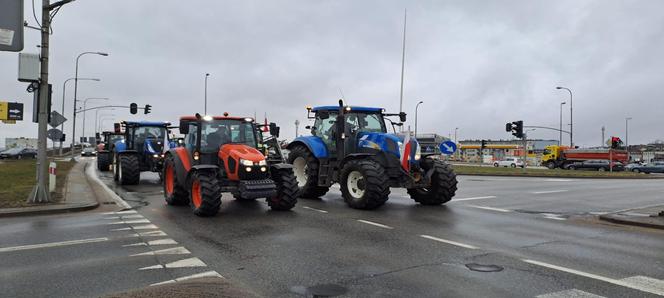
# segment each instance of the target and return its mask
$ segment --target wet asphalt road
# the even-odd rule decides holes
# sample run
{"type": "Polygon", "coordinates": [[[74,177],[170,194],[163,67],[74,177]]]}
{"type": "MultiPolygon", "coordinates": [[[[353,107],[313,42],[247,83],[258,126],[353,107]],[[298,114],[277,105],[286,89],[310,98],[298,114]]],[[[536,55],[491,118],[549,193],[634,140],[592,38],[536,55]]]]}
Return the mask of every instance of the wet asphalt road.
{"type": "Polygon", "coordinates": [[[219,274],[266,297],[342,296],[347,297],[534,297],[653,297],[664,294],[664,231],[618,226],[597,221],[594,214],[660,203],[664,200],[664,180],[616,180],[482,177],[462,176],[455,201],[436,207],[416,205],[402,190],[394,189],[387,204],[375,211],[347,209],[336,186],[320,200],[303,200],[290,212],[272,212],[263,201],[238,201],[224,194],[221,212],[213,218],[197,218],[188,207],[174,207],[165,205],[157,175],[144,172],[139,186],[115,187],[110,174],[102,172],[101,178],[134,208],[124,213],[103,213],[119,209],[107,205],[98,210],[78,214],[0,219],[0,261],[3,265],[0,278],[4,293],[14,297],[43,296],[95,296],[199,274],[219,274]],[[95,239],[109,238],[100,242],[34,250],[2,251],[4,247],[78,239],[95,239]],[[133,255],[172,248],[187,253],[140,256],[133,255]],[[157,246],[131,246],[157,240],[169,240],[177,243],[157,246]],[[166,269],[164,264],[180,264],[166,269]]]}

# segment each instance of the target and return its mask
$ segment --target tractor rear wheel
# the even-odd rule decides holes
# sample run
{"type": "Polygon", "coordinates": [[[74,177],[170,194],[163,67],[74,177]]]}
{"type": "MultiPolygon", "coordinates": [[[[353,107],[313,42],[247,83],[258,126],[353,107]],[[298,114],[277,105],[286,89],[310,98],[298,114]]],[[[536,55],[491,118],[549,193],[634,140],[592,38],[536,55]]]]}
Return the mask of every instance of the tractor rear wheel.
{"type": "Polygon", "coordinates": [[[329,191],[329,187],[324,187],[318,186],[318,176],[319,162],[307,148],[303,146],[296,146],[291,151],[288,158],[288,163],[293,165],[293,170],[299,190],[298,196],[304,198],[318,198],[324,195],[329,191]]]}
{"type": "Polygon", "coordinates": [[[114,181],[119,181],[119,167],[118,156],[115,154],[113,154],[112,157],[112,166],[114,181]]]}
{"type": "Polygon", "coordinates": [[[109,170],[110,160],[110,158],[109,153],[98,153],[97,156],[97,166],[98,170],[104,172],[109,170]]]}
{"type": "Polygon", "coordinates": [[[217,214],[221,205],[221,191],[218,180],[216,177],[216,173],[212,171],[197,171],[192,174],[190,186],[190,205],[195,215],[200,216],[213,216],[217,214]]]}
{"type": "Polygon", "coordinates": [[[119,157],[119,168],[118,172],[120,184],[123,185],[135,185],[139,183],[140,179],[140,175],[139,160],[137,155],[133,154],[124,154],[119,157]]]}
{"type": "Polygon", "coordinates": [[[390,192],[388,179],[384,169],[379,163],[369,160],[353,160],[346,163],[342,170],[340,184],[342,195],[346,203],[351,207],[357,209],[374,209],[379,207],[387,201],[390,192]]]}
{"type": "Polygon", "coordinates": [[[163,176],[163,181],[164,193],[165,201],[170,205],[188,205],[188,194],[186,189],[184,185],[178,183],[176,175],[175,163],[172,156],[170,156],[166,159],[165,163],[162,176],[163,176]]]}
{"type": "Polygon", "coordinates": [[[424,162],[422,165],[425,170],[433,169],[433,172],[431,176],[431,186],[427,188],[413,188],[406,190],[412,199],[423,205],[441,205],[451,200],[457,189],[457,181],[455,173],[449,165],[439,160],[431,160],[431,162],[424,162]]]}
{"type": "Polygon", "coordinates": [[[297,204],[297,195],[299,190],[296,178],[292,170],[293,169],[280,169],[272,171],[272,178],[276,185],[277,194],[274,196],[265,199],[272,210],[277,210],[284,211],[292,209],[297,204]]]}

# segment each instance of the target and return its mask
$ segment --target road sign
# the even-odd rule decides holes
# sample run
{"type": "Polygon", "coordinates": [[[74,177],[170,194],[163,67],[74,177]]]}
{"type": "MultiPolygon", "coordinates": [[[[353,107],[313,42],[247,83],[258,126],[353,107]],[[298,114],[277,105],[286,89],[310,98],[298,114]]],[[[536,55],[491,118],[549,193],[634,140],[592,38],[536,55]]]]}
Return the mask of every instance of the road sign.
{"type": "Polygon", "coordinates": [[[56,128],[68,120],[63,116],[56,111],[52,111],[50,117],[51,115],[49,124],[50,126],[56,128]]]}
{"type": "Polygon", "coordinates": [[[54,128],[53,129],[49,129],[47,132],[47,136],[50,140],[55,141],[60,141],[60,138],[61,140],[63,134],[61,133],[63,132],[58,129],[54,128]]]}
{"type": "Polygon", "coordinates": [[[452,141],[448,140],[449,141],[442,142],[439,147],[440,150],[442,154],[452,155],[457,149],[457,145],[452,141]]]}
{"type": "Polygon", "coordinates": [[[18,103],[0,102],[0,120],[8,120],[19,121],[23,120],[23,103],[18,103]]]}
{"type": "Polygon", "coordinates": [[[24,1],[20,0],[0,0],[0,51],[8,51],[19,52],[23,50],[24,44],[24,10],[23,6],[24,1]]]}

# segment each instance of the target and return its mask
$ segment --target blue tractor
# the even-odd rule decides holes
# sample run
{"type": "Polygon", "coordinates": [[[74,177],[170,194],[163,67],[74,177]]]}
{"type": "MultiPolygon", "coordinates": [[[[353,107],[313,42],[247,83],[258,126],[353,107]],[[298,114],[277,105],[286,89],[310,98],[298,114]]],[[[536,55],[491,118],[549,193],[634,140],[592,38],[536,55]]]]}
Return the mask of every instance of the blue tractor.
{"type": "Polygon", "coordinates": [[[457,190],[457,180],[452,168],[432,153],[422,154],[416,138],[396,135],[395,123],[385,116],[399,116],[401,123],[406,122],[406,113],[386,114],[382,108],[345,106],[341,99],[338,106],[308,107],[308,118],[314,120],[310,136],[298,137],[287,146],[290,151],[287,161],[293,165],[299,188],[299,196],[303,198],[317,198],[324,195],[333,183],[339,183],[343,198],[350,207],[360,209],[374,209],[384,204],[388,199],[390,188],[405,188],[412,199],[423,205],[439,205],[451,200],[457,190]],[[394,134],[387,133],[386,120],[392,123],[394,134]]]}
{"type": "Polygon", "coordinates": [[[116,131],[120,131],[124,127],[124,139],[115,143],[113,147],[113,157],[112,161],[113,167],[114,179],[122,185],[134,185],[139,183],[140,179],[140,173],[146,171],[157,172],[161,176],[163,166],[164,152],[170,148],[175,148],[177,144],[171,141],[169,135],[170,122],[124,121],[116,125],[116,131]]]}

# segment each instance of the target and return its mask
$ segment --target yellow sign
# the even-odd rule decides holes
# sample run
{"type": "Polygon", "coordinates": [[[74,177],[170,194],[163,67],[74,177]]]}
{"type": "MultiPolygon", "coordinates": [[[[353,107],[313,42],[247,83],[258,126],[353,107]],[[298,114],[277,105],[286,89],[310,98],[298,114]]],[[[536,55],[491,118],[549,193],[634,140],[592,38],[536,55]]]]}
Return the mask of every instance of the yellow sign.
{"type": "Polygon", "coordinates": [[[8,102],[0,102],[0,120],[7,120],[8,114],[8,102]]]}
{"type": "Polygon", "coordinates": [[[8,124],[16,124],[16,120],[1,120],[3,123],[8,124]]]}

